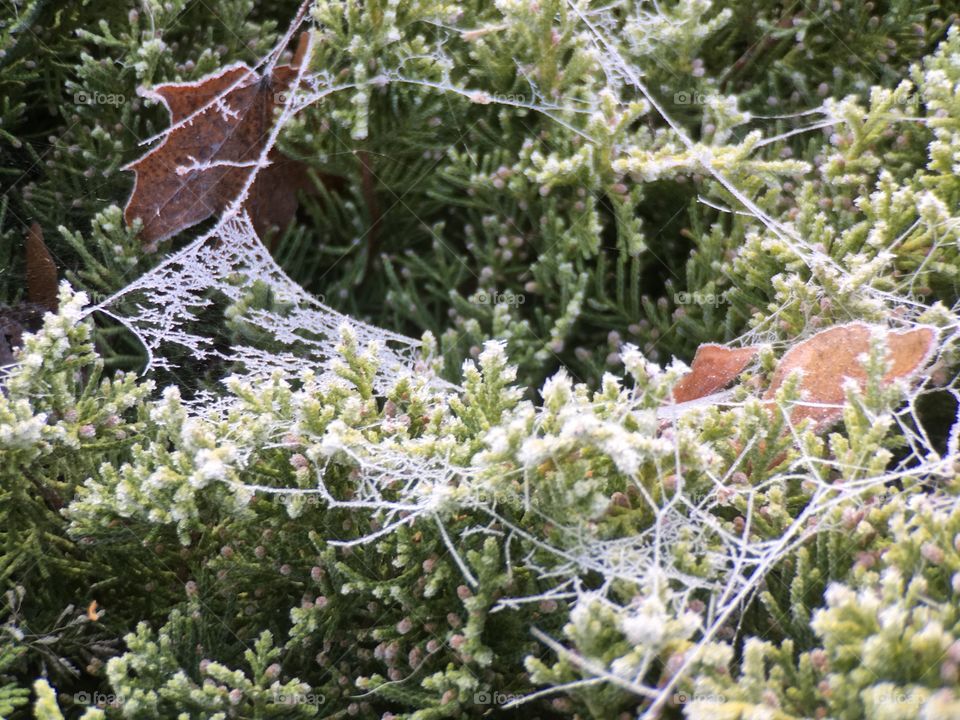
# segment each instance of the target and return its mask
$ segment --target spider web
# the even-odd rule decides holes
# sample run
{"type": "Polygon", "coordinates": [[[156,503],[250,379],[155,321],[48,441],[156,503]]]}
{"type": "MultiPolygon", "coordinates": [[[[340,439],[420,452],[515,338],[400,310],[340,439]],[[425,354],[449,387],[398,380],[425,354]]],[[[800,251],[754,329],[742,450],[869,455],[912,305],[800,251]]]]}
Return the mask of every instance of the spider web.
{"type": "MultiPolygon", "coordinates": [[[[627,621],[637,619],[637,607],[623,607],[612,599],[614,583],[632,582],[672,617],[682,617],[695,594],[708,593],[710,600],[691,631],[694,642],[661,685],[648,680],[659,658],[651,651],[629,668],[598,663],[534,629],[538,639],[580,668],[585,680],[515,700],[514,704],[584,684],[612,683],[646,701],[641,717],[657,717],[704,648],[738,623],[738,613],[755,596],[772,568],[815,534],[829,528],[825,519],[835,507],[860,505],[865,495],[897,479],[948,476],[960,457],[957,424],[952,427],[947,454],[938,454],[916,421],[916,404],[925,389],[910,390],[906,408],[890,420],[908,440],[909,457],[888,473],[836,486],[806,458],[759,487],[731,482],[739,461],[723,476],[712,477],[714,489],[697,499],[684,492],[682,472],[673,491],[657,500],[646,492],[627,459],[631,452],[667,459],[679,450],[653,431],[628,434],[619,423],[599,420],[588,427],[570,420],[549,440],[585,443],[624,461],[620,469],[631,478],[655,519],[647,529],[635,536],[601,540],[573,517],[544,517],[557,531],[550,541],[512,523],[483,486],[484,465],[478,459],[473,466],[459,466],[432,452],[429,440],[374,443],[335,424],[328,430],[323,452],[310,458],[316,468],[316,489],[244,486],[245,490],[294,496],[318,495],[329,505],[375,515],[381,529],[346,544],[370,543],[408,523],[434,522],[469,586],[478,584],[442,521],[449,508],[469,509],[489,521],[467,531],[500,537],[508,563],[529,566],[553,588],[541,596],[501,598],[496,611],[508,611],[525,603],[564,599],[574,605],[572,616],[595,603],[607,606],[627,621]],[[767,486],[794,478],[815,484],[806,506],[775,541],[750,539],[758,501],[767,486]],[[332,457],[345,457],[356,467],[357,486],[350,500],[337,499],[324,485],[324,469],[332,457]],[[747,508],[743,532],[732,532],[716,513],[738,494],[747,508]],[[712,572],[695,575],[678,566],[672,549],[681,538],[712,572]],[[604,579],[588,590],[580,580],[589,572],[604,579]],[[516,544],[527,548],[520,557],[510,557],[516,544]]],[[[150,369],[174,372],[185,357],[198,364],[222,362],[234,376],[254,380],[280,375],[294,380],[308,367],[332,383],[342,328],[349,328],[361,345],[379,348],[378,390],[384,391],[401,377],[423,375],[426,365],[418,364],[420,341],[342,315],[309,294],[282,271],[258,237],[242,207],[256,173],[211,230],[88,312],[104,312],[133,331],[147,350],[150,369]],[[262,329],[270,339],[269,348],[241,340],[223,346],[199,318],[216,307],[243,308],[230,318],[237,326],[262,329]],[[253,285],[268,288],[269,304],[249,303],[253,285]]],[[[810,269],[849,281],[849,273],[820,248],[770,217],[716,167],[708,151],[695,144],[646,88],[638,72],[610,40],[613,14],[586,13],[572,0],[568,9],[578,16],[601,58],[611,92],[622,98],[627,89],[643,96],[690,151],[697,151],[712,177],[775,237],[786,243],[810,269]]],[[[361,88],[361,84],[336,84],[330,76],[301,69],[256,165],[262,170],[284,124],[331,93],[361,88]]],[[[477,102],[522,106],[562,122],[566,113],[595,111],[580,104],[567,108],[539,97],[533,104],[501,101],[449,83],[427,82],[395,70],[382,73],[367,84],[408,83],[465,96],[477,102]]],[[[900,295],[866,288],[864,296],[882,306],[902,309],[902,324],[913,324],[921,306],[906,292],[900,295]]],[[[647,429],[676,419],[685,408],[652,409],[628,404],[627,410],[647,429]]],[[[308,19],[312,4],[307,1],[273,52],[251,73],[272,65],[308,19]]],[[[193,399],[192,413],[223,413],[233,401],[228,394],[205,391],[193,399]]],[[[740,340],[751,343],[772,339],[772,329],[759,327],[740,340]]],[[[436,377],[428,382],[451,393],[458,389],[436,377]]],[[[592,416],[592,409],[573,405],[572,416],[592,416]]],[[[827,116],[810,127],[821,128],[839,122],[827,116]]],[[[489,344],[484,353],[502,352],[502,347],[489,344]]],[[[955,386],[946,389],[960,399],[955,386]]]]}
{"type": "MultiPolygon", "coordinates": [[[[228,365],[232,376],[254,381],[263,380],[278,373],[287,378],[298,378],[306,368],[313,369],[322,380],[331,381],[335,376],[333,364],[339,356],[337,349],[342,327],[350,327],[361,346],[379,345],[381,366],[378,378],[381,390],[405,372],[412,373],[417,364],[420,341],[349,318],[324,304],[287,276],[258,237],[246,212],[222,219],[214,229],[163,261],[160,265],[88,312],[104,312],[134,332],[148,352],[148,370],[176,371],[178,363],[173,356],[186,354],[191,360],[203,364],[220,361],[228,365]],[[214,333],[196,321],[205,310],[219,306],[236,306],[248,300],[255,284],[268,289],[271,308],[248,307],[231,317],[238,326],[266,330],[273,350],[237,341],[224,348],[216,342],[214,333]],[[119,307],[136,307],[135,315],[123,314],[119,307]]],[[[211,391],[201,391],[193,403],[201,406],[216,399],[211,391]]]]}

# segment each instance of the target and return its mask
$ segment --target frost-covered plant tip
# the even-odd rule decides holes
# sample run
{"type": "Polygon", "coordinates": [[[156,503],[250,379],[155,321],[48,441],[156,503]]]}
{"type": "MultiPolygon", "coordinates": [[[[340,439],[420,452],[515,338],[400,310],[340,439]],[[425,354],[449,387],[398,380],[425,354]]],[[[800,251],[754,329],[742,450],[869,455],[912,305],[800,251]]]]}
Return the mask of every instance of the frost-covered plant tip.
{"type": "Polygon", "coordinates": [[[955,3],[710,1],[207,1],[59,3],[24,0],[0,4],[0,594],[0,718],[364,718],[438,720],[442,718],[941,719],[960,717],[960,334],[960,38],[955,3]]]}

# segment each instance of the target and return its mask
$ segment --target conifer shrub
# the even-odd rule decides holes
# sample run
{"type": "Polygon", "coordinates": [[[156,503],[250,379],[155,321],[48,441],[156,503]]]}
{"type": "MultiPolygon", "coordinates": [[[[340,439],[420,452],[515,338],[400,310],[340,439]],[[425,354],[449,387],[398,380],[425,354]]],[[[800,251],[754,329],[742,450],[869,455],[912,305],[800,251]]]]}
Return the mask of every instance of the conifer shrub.
{"type": "Polygon", "coordinates": [[[960,716],[960,432],[957,384],[960,263],[960,37],[955,3],[856,2],[504,0],[459,2],[186,0],[79,3],[15,0],[0,5],[0,718],[485,718],[952,718],[960,716]]]}

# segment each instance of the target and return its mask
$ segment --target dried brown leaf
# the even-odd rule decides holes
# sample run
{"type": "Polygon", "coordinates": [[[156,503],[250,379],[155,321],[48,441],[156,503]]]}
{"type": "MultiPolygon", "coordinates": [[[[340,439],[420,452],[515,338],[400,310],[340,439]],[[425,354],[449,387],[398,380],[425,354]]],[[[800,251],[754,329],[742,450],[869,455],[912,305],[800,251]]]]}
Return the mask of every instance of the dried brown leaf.
{"type": "MultiPolygon", "coordinates": [[[[269,75],[261,76],[242,63],[236,63],[196,81],[163,84],[141,94],[162,102],[168,110],[174,128],[167,133],[160,144],[125,168],[136,172],[135,185],[123,215],[129,225],[138,217],[143,221],[141,236],[146,243],[155,243],[225,210],[238,196],[253,172],[275,122],[274,113],[280,94],[288,90],[298,73],[293,65],[276,66],[269,75]]],[[[260,171],[244,205],[260,233],[271,225],[285,225],[291,220],[296,209],[296,192],[305,180],[304,167],[293,161],[283,161],[279,152],[271,151],[269,158],[274,164],[260,171]]]]}
{"type": "Polygon", "coordinates": [[[698,348],[691,364],[691,370],[681,378],[673,388],[673,398],[678,403],[695,400],[719,391],[732,383],[754,358],[759,350],[755,347],[731,348],[714,344],[704,344],[698,348]]]}
{"type": "MultiPolygon", "coordinates": [[[[842,408],[845,398],[843,383],[846,378],[852,378],[862,387],[866,381],[866,372],[860,357],[869,351],[870,339],[873,327],[865,323],[856,322],[827,329],[792,347],[781,359],[763,399],[771,400],[793,370],[800,369],[803,374],[800,384],[803,401],[817,405],[795,405],[790,414],[792,422],[797,423],[807,418],[812,419],[816,431],[823,431],[842,417],[842,408]]],[[[883,379],[888,383],[900,378],[910,379],[928,364],[935,348],[937,336],[936,329],[927,325],[908,330],[887,332],[886,340],[892,359],[892,366],[883,379]]]]}
{"type": "Polygon", "coordinates": [[[42,229],[38,223],[34,222],[30,227],[27,233],[26,244],[26,283],[29,302],[41,306],[47,310],[56,311],[58,304],[58,275],[56,265],[44,241],[42,229]]]}

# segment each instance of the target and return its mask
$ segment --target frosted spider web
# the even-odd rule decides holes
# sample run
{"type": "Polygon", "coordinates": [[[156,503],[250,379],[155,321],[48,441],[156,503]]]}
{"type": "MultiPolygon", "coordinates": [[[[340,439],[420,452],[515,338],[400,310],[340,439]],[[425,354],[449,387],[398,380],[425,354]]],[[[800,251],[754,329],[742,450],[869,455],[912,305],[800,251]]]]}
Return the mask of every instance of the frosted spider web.
{"type": "MultiPolygon", "coordinates": [[[[105,312],[133,331],[148,351],[148,370],[174,370],[178,365],[169,357],[175,348],[183,350],[196,362],[222,361],[230,366],[232,376],[261,381],[278,373],[294,379],[310,367],[323,379],[333,379],[340,330],[347,325],[362,346],[380,346],[380,384],[416,368],[419,341],[344,316],[309,294],[280,268],[256,234],[246,212],[220,222],[215,229],[190,244],[92,310],[105,312]],[[282,350],[266,350],[251,344],[236,342],[222,349],[212,337],[195,328],[198,313],[220,304],[235,305],[247,300],[255,282],[269,288],[270,304],[283,310],[249,307],[234,321],[268,331],[272,345],[281,345],[282,350]],[[136,305],[136,315],[122,315],[114,308],[121,299],[136,305]]],[[[203,404],[214,399],[210,391],[201,392],[195,403],[203,404]]]]}
{"type": "MultiPolygon", "coordinates": [[[[613,601],[613,584],[630,581],[653,597],[662,596],[666,611],[682,617],[693,597],[706,593],[709,598],[695,629],[695,645],[684,653],[661,685],[648,682],[658,657],[651,652],[629,669],[602,665],[533,628],[539,640],[581,669],[585,679],[515,700],[514,704],[592,683],[612,683],[646,701],[640,715],[651,719],[657,716],[704,647],[738,624],[738,614],[760,590],[769,571],[812,536],[830,526],[824,519],[834,507],[860,505],[863,495],[903,478],[947,477],[960,457],[957,424],[952,427],[946,454],[938,454],[918,423],[916,405],[925,388],[911,390],[906,406],[893,417],[876,419],[896,425],[909,444],[909,457],[885,474],[839,485],[818,478],[827,474],[808,457],[760,486],[733,483],[740,459],[722,476],[711,477],[715,488],[698,499],[684,493],[682,471],[676,476],[676,487],[659,501],[649,494],[628,460],[618,468],[629,477],[656,519],[636,536],[602,540],[571,517],[548,517],[556,533],[550,541],[512,523],[482,486],[482,457],[469,466],[456,465],[432,450],[433,438],[375,443],[335,422],[315,455],[316,489],[243,486],[244,490],[295,497],[315,494],[329,505],[375,516],[380,527],[373,534],[339,544],[367,543],[417,521],[433,522],[470,587],[478,583],[442,520],[451,508],[472,510],[484,521],[463,534],[491,535],[501,539],[507,564],[531,567],[552,589],[534,597],[504,597],[494,610],[503,612],[530,602],[565,600],[577,610],[599,601],[626,618],[636,611],[613,601]],[[767,488],[794,478],[814,484],[805,507],[776,540],[750,539],[758,499],[767,488]],[[334,456],[346,457],[355,468],[356,487],[351,499],[336,498],[325,486],[324,469],[334,456]],[[712,571],[705,576],[684,571],[670,550],[680,538],[712,571]],[[743,532],[732,532],[716,514],[734,496],[742,496],[746,509],[743,532]],[[589,573],[603,578],[599,586],[585,587],[582,578],[589,573]],[[518,558],[511,555],[518,543],[527,549],[518,558]]],[[[348,327],[361,347],[377,345],[381,362],[377,386],[382,392],[400,377],[423,373],[417,340],[342,315],[307,293],[279,267],[258,237],[242,207],[256,171],[213,228],[96,307],[133,331],[147,350],[150,369],[175,370],[178,356],[200,363],[223,361],[235,376],[254,380],[279,375],[295,379],[308,367],[332,383],[340,334],[348,327]],[[246,307],[235,321],[264,330],[271,337],[271,349],[240,341],[223,348],[197,321],[200,314],[218,304],[246,307]],[[270,288],[271,308],[256,308],[245,302],[254,282],[270,288]]],[[[708,149],[694,143],[646,88],[638,72],[608,40],[610,19],[599,12],[585,13],[573,0],[568,4],[594,42],[612,92],[621,98],[626,87],[640,93],[721,186],[773,236],[785,242],[811,270],[853,283],[850,273],[814,244],[769,216],[716,167],[708,149]]],[[[311,74],[301,68],[255,167],[263,169],[283,127],[295,115],[333,93],[361,89],[362,84],[337,84],[326,73],[311,74]]],[[[537,111],[575,131],[563,117],[596,110],[576,103],[567,107],[540,97],[530,104],[498,99],[448,82],[429,82],[388,69],[366,84],[411,83],[489,103],[537,111]]],[[[591,444],[614,457],[632,450],[621,424],[607,420],[585,427],[581,418],[586,409],[575,407],[553,440],[591,444]]],[[[908,292],[897,294],[866,287],[863,295],[880,306],[902,309],[902,323],[912,324],[922,307],[908,292]]],[[[285,36],[252,72],[268,71],[308,19],[312,4],[306,1],[285,36]]],[[[686,408],[649,409],[638,405],[626,408],[647,429],[675,420],[686,408]]],[[[222,413],[231,401],[229,395],[204,392],[191,405],[195,414],[222,413]]],[[[666,458],[678,450],[669,440],[652,430],[638,438],[666,458]]],[[[771,328],[755,327],[740,341],[753,344],[774,338],[771,328]]],[[[840,122],[822,108],[809,113],[822,116],[805,129],[821,129],[840,122]]],[[[436,378],[436,384],[452,392],[457,389],[436,378]]],[[[162,138],[191,117],[152,139],[162,138]]],[[[946,390],[960,398],[954,382],[946,390]]],[[[956,322],[942,334],[957,333],[956,322]]]]}

